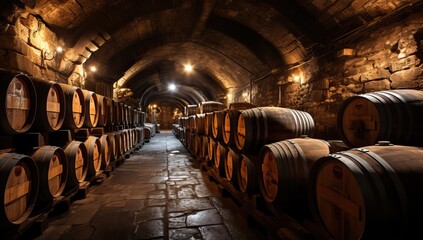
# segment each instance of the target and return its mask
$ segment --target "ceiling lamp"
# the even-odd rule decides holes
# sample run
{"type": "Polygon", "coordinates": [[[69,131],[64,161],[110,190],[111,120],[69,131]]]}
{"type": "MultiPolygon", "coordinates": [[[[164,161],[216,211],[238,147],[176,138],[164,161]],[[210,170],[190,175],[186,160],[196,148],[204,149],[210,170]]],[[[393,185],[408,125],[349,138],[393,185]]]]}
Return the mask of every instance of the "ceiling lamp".
{"type": "Polygon", "coordinates": [[[172,83],[168,85],[168,90],[173,91],[177,90],[176,89],[176,85],[172,83]]]}
{"type": "Polygon", "coordinates": [[[193,70],[193,66],[191,64],[188,64],[184,65],[184,71],[187,72],[192,72],[193,70]]]}

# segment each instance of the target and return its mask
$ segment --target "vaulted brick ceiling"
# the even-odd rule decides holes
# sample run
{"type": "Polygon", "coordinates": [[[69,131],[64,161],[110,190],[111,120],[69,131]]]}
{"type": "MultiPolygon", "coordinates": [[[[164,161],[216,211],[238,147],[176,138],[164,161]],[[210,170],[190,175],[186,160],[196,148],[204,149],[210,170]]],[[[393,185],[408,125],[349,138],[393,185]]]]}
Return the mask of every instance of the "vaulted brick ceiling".
{"type": "MultiPolygon", "coordinates": [[[[343,34],[352,34],[364,26],[369,25],[389,14],[394,13],[419,0],[264,0],[260,1],[246,0],[62,0],[20,0],[29,11],[40,16],[58,35],[72,51],[66,53],[70,63],[94,64],[99,66],[98,81],[116,82],[122,87],[129,87],[144,105],[159,99],[173,99],[180,104],[196,103],[203,100],[215,100],[229,89],[244,87],[253,80],[270,73],[274,74],[275,78],[285,69],[308,60],[314,55],[333,47],[343,40],[343,34]],[[168,93],[166,85],[171,82],[181,86],[179,93],[168,93]],[[185,63],[192,63],[195,67],[195,71],[188,75],[182,71],[185,63]]],[[[62,71],[70,74],[71,64],[63,64],[62,71]]]]}

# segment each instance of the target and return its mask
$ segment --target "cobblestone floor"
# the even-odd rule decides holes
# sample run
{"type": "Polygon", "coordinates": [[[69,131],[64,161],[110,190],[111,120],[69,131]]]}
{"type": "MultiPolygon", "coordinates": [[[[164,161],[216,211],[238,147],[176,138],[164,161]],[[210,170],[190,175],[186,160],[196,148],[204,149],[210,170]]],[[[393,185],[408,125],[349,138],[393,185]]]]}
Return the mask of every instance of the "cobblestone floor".
{"type": "Polygon", "coordinates": [[[206,173],[200,170],[197,163],[170,131],[162,131],[145,144],[142,149],[136,152],[112,173],[112,175],[99,185],[91,188],[86,199],[73,202],[69,211],[51,219],[48,228],[41,237],[37,238],[41,240],[60,239],[78,240],[87,239],[214,239],[220,240],[229,239],[263,239],[264,237],[258,230],[247,225],[242,211],[229,199],[219,197],[216,183],[210,181],[206,173]]]}

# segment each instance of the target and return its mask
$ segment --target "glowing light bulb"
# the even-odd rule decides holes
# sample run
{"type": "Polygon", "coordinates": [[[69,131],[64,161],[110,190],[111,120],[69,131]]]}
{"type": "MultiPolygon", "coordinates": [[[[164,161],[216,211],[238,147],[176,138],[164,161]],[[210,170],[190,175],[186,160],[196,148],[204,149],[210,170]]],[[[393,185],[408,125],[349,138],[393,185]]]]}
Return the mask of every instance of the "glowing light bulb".
{"type": "Polygon", "coordinates": [[[171,91],[175,91],[176,89],[176,85],[172,83],[173,84],[169,84],[168,87],[168,89],[171,91]]]}
{"type": "Polygon", "coordinates": [[[184,67],[184,71],[189,72],[193,71],[193,66],[190,64],[186,64],[184,67]]]}
{"type": "Polygon", "coordinates": [[[91,72],[96,72],[97,71],[97,67],[95,66],[91,66],[90,69],[91,72]]]}

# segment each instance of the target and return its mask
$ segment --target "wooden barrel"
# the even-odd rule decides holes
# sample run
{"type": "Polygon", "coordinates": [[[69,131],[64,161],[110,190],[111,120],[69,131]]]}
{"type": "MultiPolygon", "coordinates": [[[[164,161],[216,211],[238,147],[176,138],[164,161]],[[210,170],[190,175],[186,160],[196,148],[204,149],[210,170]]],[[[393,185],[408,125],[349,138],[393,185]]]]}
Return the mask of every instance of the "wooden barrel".
{"type": "Polygon", "coordinates": [[[225,110],[220,110],[222,111],[216,111],[213,113],[212,132],[213,137],[219,141],[222,141],[223,139],[223,132],[224,118],[225,110]]]}
{"type": "Polygon", "coordinates": [[[1,178],[0,185],[0,203],[2,207],[0,209],[0,224],[3,229],[12,226],[17,226],[26,220],[29,216],[33,209],[36,199],[39,187],[38,180],[39,179],[37,167],[34,161],[31,157],[24,155],[12,153],[7,153],[0,155],[0,174],[1,178]]]}
{"type": "Polygon", "coordinates": [[[114,102],[113,105],[113,117],[115,125],[120,125],[122,124],[121,107],[120,103],[118,102],[114,102]]]}
{"type": "Polygon", "coordinates": [[[83,126],[91,128],[96,127],[99,119],[99,105],[97,96],[98,95],[93,92],[85,90],[82,90],[83,94],[84,94],[85,112],[85,119],[84,124],[83,126]]]}
{"type": "Polygon", "coordinates": [[[215,169],[219,174],[221,177],[225,177],[225,164],[227,156],[228,150],[228,148],[220,143],[219,141],[215,150],[214,165],[213,165],[215,169]]]}
{"type": "Polygon", "coordinates": [[[188,105],[184,106],[184,116],[189,116],[194,115],[198,113],[198,106],[196,105],[188,105]]]}
{"type": "Polygon", "coordinates": [[[98,105],[99,113],[98,122],[97,126],[102,127],[106,126],[108,123],[108,118],[110,114],[109,107],[108,108],[107,98],[101,95],[97,95],[98,101],[98,105]]]}
{"type": "MultiPolygon", "coordinates": [[[[101,169],[105,169],[110,165],[113,153],[113,147],[111,143],[112,141],[107,134],[105,134],[100,137],[101,149],[101,169]]],[[[114,138],[113,141],[114,143],[114,138]]]]}
{"type": "Polygon", "coordinates": [[[0,70],[0,113],[2,117],[0,119],[0,133],[12,134],[23,133],[29,130],[33,124],[35,117],[37,108],[36,91],[33,83],[30,78],[23,74],[16,74],[6,71],[0,70]]]}
{"type": "Polygon", "coordinates": [[[195,156],[199,156],[200,155],[201,143],[201,137],[196,134],[193,134],[193,152],[195,156]]]}
{"type": "Polygon", "coordinates": [[[115,133],[113,132],[109,132],[111,133],[107,133],[108,138],[110,145],[110,161],[116,160],[118,158],[119,152],[119,147],[117,141],[116,143],[115,133]]]}
{"type": "Polygon", "coordinates": [[[256,105],[246,102],[234,102],[236,103],[232,103],[229,105],[229,109],[232,110],[241,110],[253,108],[257,107],[256,105]]]}
{"type": "Polygon", "coordinates": [[[116,120],[114,110],[114,100],[110,98],[106,97],[107,107],[107,108],[109,112],[107,116],[107,123],[109,126],[114,125],[116,120]]]}
{"type": "Polygon", "coordinates": [[[252,160],[253,157],[242,154],[242,155],[239,168],[238,181],[239,188],[241,192],[250,194],[255,193],[258,191],[258,173],[256,164],[257,163],[252,160]]]}
{"type": "Polygon", "coordinates": [[[150,141],[152,133],[151,132],[151,128],[149,127],[144,127],[144,139],[148,142],[150,141]]]}
{"type": "Polygon", "coordinates": [[[321,221],[332,236],[337,239],[414,239],[421,234],[421,227],[423,223],[423,209],[422,205],[423,199],[423,148],[404,146],[370,146],[363,148],[359,148],[330,155],[322,158],[317,161],[311,171],[310,178],[310,205],[317,220],[321,221]]]}
{"type": "Polygon", "coordinates": [[[237,131],[237,137],[235,138],[235,142],[238,149],[244,152],[252,152],[260,148],[265,144],[266,144],[292,138],[300,137],[302,135],[312,136],[314,131],[314,122],[312,117],[308,113],[296,110],[286,108],[274,107],[260,107],[242,111],[238,118],[237,131]]]}
{"type": "Polygon", "coordinates": [[[205,114],[197,114],[195,118],[196,134],[203,136],[205,132],[205,114]]]}
{"type": "Polygon", "coordinates": [[[213,128],[213,113],[206,113],[205,116],[206,114],[205,118],[204,133],[206,136],[213,137],[212,126],[213,128]]]}
{"type": "Polygon", "coordinates": [[[137,127],[136,129],[138,132],[138,136],[137,143],[141,146],[142,146],[144,139],[144,127],[137,127]]]}
{"type": "Polygon", "coordinates": [[[123,103],[121,103],[122,111],[122,120],[123,124],[127,125],[128,123],[128,105],[127,105],[123,103]]]}
{"type": "Polygon", "coordinates": [[[35,120],[32,129],[43,132],[50,132],[58,130],[62,127],[65,117],[66,106],[65,97],[62,89],[60,85],[54,82],[50,82],[46,81],[36,78],[32,78],[35,88],[37,92],[37,106],[38,104],[35,120]]]}
{"type": "Polygon", "coordinates": [[[65,188],[67,182],[68,172],[68,164],[67,159],[65,153],[62,148],[53,146],[43,146],[33,153],[32,156],[37,165],[39,173],[39,189],[38,193],[37,202],[48,202],[55,198],[59,197],[63,192],[65,188]]]}
{"type": "Polygon", "coordinates": [[[189,130],[194,133],[196,132],[196,120],[195,122],[196,115],[193,115],[189,116],[189,130]]]}
{"type": "Polygon", "coordinates": [[[127,151],[128,149],[128,145],[126,136],[127,134],[125,130],[121,130],[123,131],[119,131],[121,144],[122,144],[122,152],[123,156],[127,151]]]}
{"type": "Polygon", "coordinates": [[[208,140],[209,145],[208,150],[208,160],[212,162],[214,162],[215,152],[217,150],[215,150],[217,146],[217,143],[213,138],[209,137],[208,140]]]}
{"type": "Polygon", "coordinates": [[[307,191],[309,172],[311,168],[317,160],[329,154],[330,150],[329,144],[325,141],[317,139],[307,138],[296,138],[273,143],[264,146],[261,151],[260,155],[261,165],[260,179],[259,180],[261,193],[265,201],[270,203],[286,212],[299,216],[303,214],[309,214],[307,198],[307,191]]]}
{"type": "Polygon", "coordinates": [[[61,87],[65,96],[66,104],[65,121],[64,119],[63,127],[70,129],[77,129],[82,127],[84,123],[85,119],[85,105],[83,91],[79,88],[64,84],[60,84],[61,87]]]}
{"type": "Polygon", "coordinates": [[[83,142],[76,141],[72,141],[66,146],[64,150],[66,157],[68,161],[68,177],[67,181],[66,188],[70,189],[76,186],[80,186],[78,185],[85,180],[87,173],[88,166],[88,162],[87,149],[83,142]]]}
{"type": "Polygon", "coordinates": [[[119,131],[115,132],[114,131],[114,136],[116,148],[117,153],[116,151],[117,158],[119,158],[124,152],[124,142],[122,141],[121,132],[119,131]]]}
{"type": "Polygon", "coordinates": [[[146,124],[146,120],[147,114],[145,112],[141,112],[141,121],[140,125],[143,126],[144,126],[145,122],[146,124]]]}
{"type": "Polygon", "coordinates": [[[237,129],[238,118],[241,113],[240,110],[230,110],[230,109],[225,111],[223,119],[222,132],[222,138],[223,142],[229,146],[235,146],[236,129],[237,129]]]}
{"type": "Polygon", "coordinates": [[[201,102],[199,105],[199,111],[201,114],[224,110],[226,107],[223,103],[219,102],[211,101],[207,101],[205,102],[201,102]]]}
{"type": "Polygon", "coordinates": [[[99,138],[93,136],[89,136],[84,143],[87,149],[87,159],[88,163],[87,172],[87,178],[94,176],[99,172],[101,168],[102,158],[102,146],[100,141],[99,138]]]}
{"type": "Polygon", "coordinates": [[[225,169],[225,175],[228,180],[236,187],[238,187],[238,180],[242,155],[237,149],[235,149],[229,148],[228,152],[227,153],[227,157],[224,165],[225,169]]]}
{"type": "Polygon", "coordinates": [[[421,137],[423,133],[423,100],[423,91],[417,90],[392,90],[369,93],[355,96],[350,98],[343,102],[338,112],[337,127],[340,134],[345,143],[350,146],[355,147],[370,145],[374,144],[381,140],[385,140],[397,144],[423,146],[423,138],[421,137]]]}
{"type": "Polygon", "coordinates": [[[202,160],[205,160],[207,158],[208,154],[208,145],[209,145],[208,141],[208,137],[204,136],[202,136],[201,139],[200,156],[202,160]]]}

